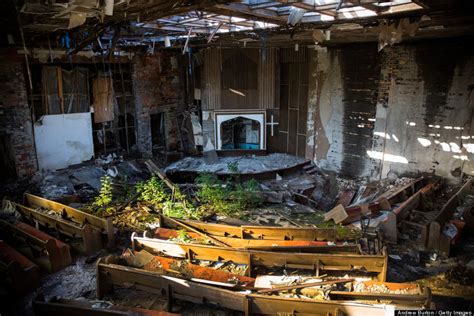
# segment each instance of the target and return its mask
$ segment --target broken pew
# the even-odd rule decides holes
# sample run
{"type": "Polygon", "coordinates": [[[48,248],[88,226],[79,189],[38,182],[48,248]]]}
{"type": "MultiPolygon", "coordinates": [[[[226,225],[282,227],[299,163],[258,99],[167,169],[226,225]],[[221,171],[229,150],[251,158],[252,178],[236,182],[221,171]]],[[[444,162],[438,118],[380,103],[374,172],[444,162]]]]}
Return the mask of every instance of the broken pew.
{"type": "Polygon", "coordinates": [[[21,222],[14,224],[14,225],[0,219],[1,234],[12,244],[19,243],[21,248],[26,244],[27,251],[23,253],[26,256],[31,260],[35,261],[38,265],[50,272],[55,272],[70,265],[72,261],[70,253],[69,245],[66,244],[55,238],[54,238],[43,232],[38,230],[31,226],[21,222]]]}
{"type": "Polygon", "coordinates": [[[427,249],[438,251],[447,256],[449,255],[451,239],[442,233],[444,227],[452,217],[457,207],[463,204],[463,202],[467,195],[474,195],[474,183],[473,179],[469,179],[443,206],[439,212],[430,224],[427,244],[427,249]]]}
{"type": "MultiPolygon", "coordinates": [[[[359,245],[354,243],[350,244],[339,242],[314,241],[300,240],[276,240],[254,239],[244,239],[218,236],[214,236],[214,238],[225,244],[234,248],[239,248],[272,251],[298,252],[335,253],[362,253],[359,245]]],[[[152,237],[165,240],[174,239],[179,237],[179,231],[177,230],[165,228],[156,228],[152,237]]],[[[192,232],[186,232],[186,235],[195,240],[203,244],[212,244],[212,240],[206,238],[192,232]]]]}
{"type": "Polygon", "coordinates": [[[109,247],[114,247],[114,230],[111,218],[105,219],[86,213],[63,204],[26,193],[25,192],[23,205],[16,204],[18,211],[28,220],[33,223],[37,222],[43,226],[57,230],[61,234],[74,238],[79,238],[83,241],[81,247],[74,247],[78,250],[87,254],[91,254],[103,248],[103,236],[107,239],[106,245],[109,247]],[[47,212],[39,210],[44,208],[47,212]]]}
{"type": "Polygon", "coordinates": [[[181,300],[199,304],[210,304],[229,309],[242,312],[246,315],[255,315],[259,314],[272,315],[290,314],[295,315],[313,314],[328,315],[361,315],[365,314],[376,315],[386,315],[386,311],[397,309],[417,309],[426,308],[426,303],[420,305],[418,300],[404,300],[399,303],[398,297],[403,295],[391,295],[397,301],[395,305],[389,305],[378,303],[378,299],[373,297],[368,298],[371,302],[356,302],[337,300],[317,300],[304,297],[298,298],[289,298],[285,297],[243,293],[165,275],[159,273],[126,266],[120,264],[120,258],[110,256],[97,261],[97,298],[101,299],[116,286],[131,288],[142,290],[159,295],[168,301],[168,309],[172,309],[174,300],[181,300]]]}
{"type": "MultiPolygon", "coordinates": [[[[425,200],[433,196],[437,190],[439,190],[441,183],[438,179],[428,183],[417,191],[412,195],[393,209],[392,212],[395,216],[388,217],[381,227],[385,231],[386,227],[391,226],[394,228],[400,226],[403,230],[412,232],[413,235],[417,235],[411,241],[423,246],[426,246],[428,238],[428,231],[430,222],[433,220],[432,216],[428,212],[424,212],[424,200],[425,200]],[[420,220],[415,220],[415,218],[420,218],[420,220]]],[[[393,236],[389,238],[394,242],[396,242],[397,236],[393,236]]],[[[394,229],[392,233],[397,233],[394,229]]]]}
{"type": "Polygon", "coordinates": [[[39,267],[23,255],[11,247],[6,243],[0,239],[0,277],[0,285],[3,279],[7,288],[11,289],[18,294],[26,294],[39,287],[40,275],[39,267]]]}
{"type": "MultiPolygon", "coordinates": [[[[237,226],[209,223],[193,220],[181,221],[189,226],[206,234],[213,236],[219,236],[246,239],[280,240],[298,240],[321,241],[336,241],[336,231],[334,228],[292,227],[260,226],[251,226],[249,225],[237,226]]],[[[179,229],[181,228],[165,216],[160,216],[160,227],[175,229],[179,229]]]]}
{"type": "Polygon", "coordinates": [[[57,231],[60,236],[65,236],[76,240],[80,240],[80,245],[77,245],[75,242],[70,244],[76,251],[91,255],[101,249],[101,235],[99,231],[92,229],[91,225],[87,224],[83,225],[79,225],[73,222],[60,218],[55,215],[51,215],[20,204],[16,204],[16,208],[22,215],[24,219],[31,223],[37,223],[41,226],[57,231]]]}
{"type": "Polygon", "coordinates": [[[173,276],[183,276],[188,279],[194,280],[197,282],[207,281],[219,283],[221,285],[226,283],[229,286],[238,286],[236,285],[247,287],[254,285],[255,279],[250,277],[244,276],[204,266],[193,264],[185,260],[156,256],[144,250],[138,251],[134,251],[126,249],[121,256],[126,262],[128,266],[161,273],[162,274],[169,273],[173,276]],[[230,280],[234,283],[228,283],[230,280]]]}
{"type": "Polygon", "coordinates": [[[374,217],[378,215],[381,210],[387,210],[391,208],[391,206],[404,201],[408,198],[416,193],[419,189],[425,185],[426,181],[425,177],[420,177],[401,187],[390,190],[380,195],[372,202],[364,204],[338,208],[339,205],[325,215],[325,221],[334,218],[336,223],[341,223],[344,225],[360,220],[362,213],[369,217],[374,217]]]}
{"type": "Polygon", "coordinates": [[[39,294],[32,303],[35,316],[61,316],[65,315],[72,316],[82,316],[84,315],[99,316],[130,315],[139,316],[168,316],[179,315],[181,314],[170,313],[163,311],[116,305],[109,304],[105,307],[99,307],[93,302],[82,300],[77,300],[58,298],[54,297],[50,301],[46,302],[43,296],[39,294]]]}
{"type": "Polygon", "coordinates": [[[253,268],[258,266],[266,268],[278,267],[289,269],[301,269],[314,271],[316,275],[320,275],[320,271],[357,271],[375,275],[379,281],[385,281],[387,270],[387,255],[384,249],[382,255],[336,254],[289,252],[276,252],[243,249],[227,248],[195,244],[188,244],[168,241],[154,238],[138,237],[133,232],[132,237],[132,246],[133,250],[143,250],[159,255],[163,254],[175,258],[184,258],[191,260],[230,261],[248,266],[247,272],[247,276],[251,276],[253,268]]]}

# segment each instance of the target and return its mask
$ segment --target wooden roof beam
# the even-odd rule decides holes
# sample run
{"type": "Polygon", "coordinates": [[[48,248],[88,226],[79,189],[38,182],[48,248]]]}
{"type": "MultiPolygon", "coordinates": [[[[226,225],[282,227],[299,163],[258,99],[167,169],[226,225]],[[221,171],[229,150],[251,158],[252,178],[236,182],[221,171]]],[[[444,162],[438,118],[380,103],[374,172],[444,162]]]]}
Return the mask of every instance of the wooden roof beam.
{"type": "Polygon", "coordinates": [[[285,17],[279,16],[277,12],[271,10],[261,9],[252,10],[248,5],[240,3],[231,3],[226,5],[224,4],[217,4],[211,7],[206,8],[206,12],[210,12],[223,15],[242,18],[259,21],[276,24],[282,25],[286,25],[287,21],[285,17]]]}

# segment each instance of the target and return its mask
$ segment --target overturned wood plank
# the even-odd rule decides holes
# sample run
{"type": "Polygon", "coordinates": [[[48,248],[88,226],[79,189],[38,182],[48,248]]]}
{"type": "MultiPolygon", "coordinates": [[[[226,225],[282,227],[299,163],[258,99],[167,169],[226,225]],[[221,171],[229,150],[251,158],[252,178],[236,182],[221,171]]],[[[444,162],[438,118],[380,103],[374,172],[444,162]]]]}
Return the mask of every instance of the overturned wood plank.
{"type": "MultiPolygon", "coordinates": [[[[132,246],[134,250],[139,250],[144,249],[152,253],[159,255],[163,254],[170,257],[202,260],[221,261],[231,261],[235,263],[244,264],[250,267],[261,266],[265,268],[273,268],[277,267],[286,268],[292,268],[312,270],[318,273],[320,271],[363,271],[376,276],[379,281],[385,281],[387,270],[387,256],[385,252],[381,255],[336,254],[312,253],[306,253],[276,252],[241,249],[227,248],[194,244],[187,244],[158,239],[142,237],[138,237],[132,233],[132,246]]],[[[253,271],[249,270],[249,277],[253,271]]]]}
{"type": "MultiPolygon", "coordinates": [[[[200,231],[213,236],[219,236],[236,238],[249,239],[280,240],[311,240],[315,241],[319,240],[334,241],[336,240],[336,230],[333,228],[302,228],[286,227],[264,226],[248,226],[250,225],[237,226],[209,223],[192,220],[187,220],[182,222],[200,231]]],[[[171,221],[166,216],[160,216],[160,221],[161,227],[177,229],[180,228],[171,221]]]]}
{"type": "MultiPolygon", "coordinates": [[[[349,244],[341,242],[335,242],[337,243],[322,241],[290,240],[276,240],[254,239],[244,239],[218,236],[214,236],[214,238],[225,243],[230,246],[236,248],[252,249],[256,250],[273,251],[298,252],[336,253],[361,253],[360,248],[358,244],[349,244]]],[[[157,238],[166,240],[176,238],[179,236],[178,231],[173,229],[163,228],[157,228],[154,232],[153,238],[157,238]]],[[[186,233],[189,237],[198,241],[204,244],[209,242],[209,240],[197,234],[191,233],[186,233]]]]}
{"type": "MultiPolygon", "coordinates": [[[[68,245],[38,230],[33,227],[21,222],[13,225],[0,219],[0,226],[2,230],[2,234],[6,234],[5,238],[15,242],[26,243],[28,247],[35,249],[39,249],[41,253],[45,254],[48,260],[48,264],[45,268],[50,272],[54,272],[70,265],[72,261],[68,245]]],[[[41,266],[44,262],[32,252],[30,259],[34,261],[41,266]]]]}
{"type": "Polygon", "coordinates": [[[344,207],[340,204],[336,206],[328,212],[324,214],[324,221],[328,221],[332,219],[336,224],[338,224],[342,222],[349,217],[349,216],[344,207]]]}

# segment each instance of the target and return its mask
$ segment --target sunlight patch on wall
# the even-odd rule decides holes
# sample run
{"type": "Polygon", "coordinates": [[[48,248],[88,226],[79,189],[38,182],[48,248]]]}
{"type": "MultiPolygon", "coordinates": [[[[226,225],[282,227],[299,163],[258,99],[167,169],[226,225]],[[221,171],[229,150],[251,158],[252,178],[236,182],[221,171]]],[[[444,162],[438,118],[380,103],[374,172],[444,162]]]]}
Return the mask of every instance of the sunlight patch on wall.
{"type": "Polygon", "coordinates": [[[381,152],[373,151],[367,151],[368,156],[373,159],[381,160],[390,162],[394,162],[399,163],[408,164],[408,160],[405,157],[396,155],[389,154],[381,152]]]}
{"type": "Polygon", "coordinates": [[[466,152],[473,153],[474,153],[474,143],[465,143],[467,144],[463,144],[463,147],[468,151],[466,152]]]}
{"type": "Polygon", "coordinates": [[[450,142],[451,150],[454,153],[461,153],[461,149],[460,149],[459,145],[453,142],[450,142]]]}
{"type": "Polygon", "coordinates": [[[427,139],[423,138],[417,138],[418,142],[424,147],[427,147],[431,145],[431,141],[427,139]]]}
{"type": "Polygon", "coordinates": [[[382,137],[386,139],[391,139],[390,135],[383,132],[374,132],[374,135],[382,137]]]}

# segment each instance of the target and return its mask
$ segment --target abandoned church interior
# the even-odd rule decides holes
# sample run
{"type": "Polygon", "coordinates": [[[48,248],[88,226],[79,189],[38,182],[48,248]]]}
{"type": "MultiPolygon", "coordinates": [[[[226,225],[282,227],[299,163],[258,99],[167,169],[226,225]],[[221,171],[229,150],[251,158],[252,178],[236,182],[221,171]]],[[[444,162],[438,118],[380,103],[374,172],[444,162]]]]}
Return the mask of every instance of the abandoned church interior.
{"type": "Polygon", "coordinates": [[[472,315],[474,304],[474,1],[464,0],[6,0],[1,1],[0,63],[0,315],[407,315],[472,315]]]}

